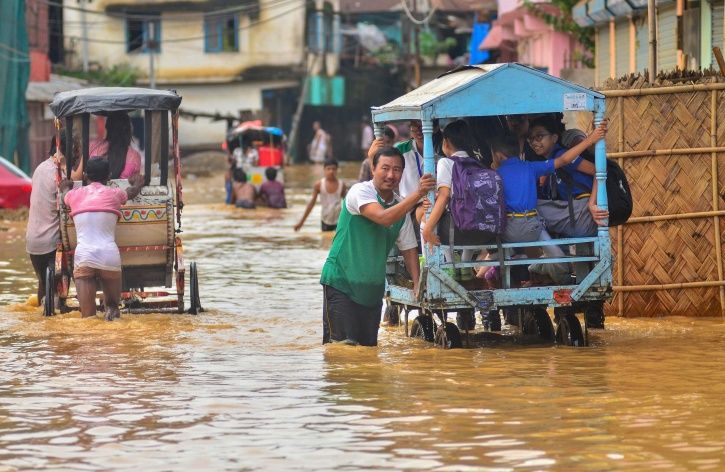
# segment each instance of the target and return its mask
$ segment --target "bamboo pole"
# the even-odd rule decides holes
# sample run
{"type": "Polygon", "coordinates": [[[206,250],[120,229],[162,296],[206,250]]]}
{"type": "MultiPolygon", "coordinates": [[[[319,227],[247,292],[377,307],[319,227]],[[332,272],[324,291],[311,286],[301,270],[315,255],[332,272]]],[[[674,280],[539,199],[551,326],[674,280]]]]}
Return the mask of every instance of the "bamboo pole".
{"type": "MultiPolygon", "coordinates": [[[[717,264],[718,280],[723,282],[723,266],[719,215],[713,215],[713,224],[717,264]]],[[[712,190],[712,210],[716,212],[719,210],[719,183],[717,153],[712,151],[711,160],[712,190]]],[[[717,142],[717,91],[711,90],[711,120],[710,124],[711,132],[711,146],[716,148],[717,142]]],[[[721,316],[725,321],[725,287],[719,286],[719,294],[721,310],[721,316]]]]}
{"type": "Polygon", "coordinates": [[[712,153],[721,153],[725,152],[725,147],[710,146],[712,147],[688,148],[661,149],[653,150],[633,151],[608,153],[608,158],[626,158],[649,157],[663,156],[684,155],[702,154],[704,155],[712,153]]]}
{"type": "Polygon", "coordinates": [[[616,78],[616,47],[617,49],[616,40],[616,25],[613,17],[609,22],[609,77],[613,79],[616,78]]]}
{"type": "Polygon", "coordinates": [[[628,20],[629,34],[629,73],[635,73],[637,69],[636,64],[636,28],[634,16],[630,16],[628,20]]]}
{"type": "Polygon", "coordinates": [[[657,26],[656,7],[655,0],[648,0],[647,5],[648,28],[649,50],[649,55],[648,62],[649,66],[648,75],[648,82],[653,83],[657,74],[657,26]]]}
{"type": "Polygon", "coordinates": [[[654,87],[634,89],[630,89],[604,90],[599,92],[604,94],[606,98],[612,98],[621,96],[625,97],[651,95],[655,95],[677,93],[717,90],[721,90],[725,89],[725,82],[702,84],[689,84],[674,86],[654,87]]]}
{"type": "Polygon", "coordinates": [[[630,217],[626,223],[627,224],[644,223],[648,222],[667,221],[671,221],[683,219],[698,218],[706,218],[718,216],[725,216],[725,210],[718,210],[716,211],[712,211],[696,212],[676,214],[643,216],[635,217],[630,217]]]}
{"type": "MultiPolygon", "coordinates": [[[[619,225],[617,228],[617,280],[619,285],[624,285],[623,256],[623,225],[619,225]]],[[[624,101],[624,97],[618,97],[617,99],[619,110],[618,119],[619,123],[618,142],[618,152],[624,152],[624,114],[623,109],[624,101]]],[[[617,296],[618,304],[618,316],[624,316],[624,294],[620,294],[617,296]]],[[[618,158],[619,166],[623,168],[623,158],[618,158]]]]}
{"type": "Polygon", "coordinates": [[[613,291],[618,292],[652,291],[665,290],[671,290],[693,288],[704,288],[721,287],[725,286],[725,281],[700,281],[696,282],[687,282],[666,284],[644,285],[617,286],[613,286],[613,291]]]}

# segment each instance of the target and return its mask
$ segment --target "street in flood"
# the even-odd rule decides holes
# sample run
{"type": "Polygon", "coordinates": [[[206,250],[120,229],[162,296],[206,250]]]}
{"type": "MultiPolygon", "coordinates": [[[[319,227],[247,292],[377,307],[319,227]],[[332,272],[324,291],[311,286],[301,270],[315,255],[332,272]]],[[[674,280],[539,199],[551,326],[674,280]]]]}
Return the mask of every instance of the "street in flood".
{"type": "MultiPolygon", "coordinates": [[[[367,469],[382,470],[722,470],[725,466],[725,370],[725,326],[719,318],[607,319],[606,330],[591,330],[591,346],[584,348],[506,343],[477,348],[445,350],[405,337],[402,327],[382,328],[377,349],[321,344],[322,291],[318,279],[331,239],[316,226],[318,207],[300,233],[292,231],[308,197],[310,185],[322,169],[305,166],[287,168],[289,210],[238,210],[217,202],[224,198],[220,176],[187,178],[183,230],[186,260],[199,263],[201,300],[205,311],[199,315],[128,315],[110,323],[100,317],[82,319],[77,311],[45,319],[41,309],[24,305],[36,281],[24,250],[24,221],[0,222],[0,357],[0,470],[344,470],[367,469]]],[[[343,166],[342,175],[348,179],[356,173],[356,166],[343,166]]]]}

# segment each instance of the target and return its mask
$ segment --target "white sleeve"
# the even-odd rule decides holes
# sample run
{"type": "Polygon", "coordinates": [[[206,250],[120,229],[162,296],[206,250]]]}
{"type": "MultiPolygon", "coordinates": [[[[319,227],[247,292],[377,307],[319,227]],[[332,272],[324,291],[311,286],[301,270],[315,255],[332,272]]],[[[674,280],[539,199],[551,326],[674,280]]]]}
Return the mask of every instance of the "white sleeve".
{"type": "Polygon", "coordinates": [[[371,182],[364,182],[362,183],[357,183],[350,188],[346,196],[346,207],[349,213],[353,215],[361,215],[360,208],[365,205],[371,203],[378,203],[377,193],[371,182]]]}
{"type": "Polygon", "coordinates": [[[436,188],[447,187],[450,189],[452,188],[452,176],[453,160],[446,158],[442,158],[438,160],[437,167],[437,184],[436,188]]]}
{"type": "Polygon", "coordinates": [[[414,248],[418,246],[417,240],[415,235],[414,228],[412,223],[410,214],[406,214],[404,222],[401,228],[396,242],[398,249],[402,251],[414,248]]]}

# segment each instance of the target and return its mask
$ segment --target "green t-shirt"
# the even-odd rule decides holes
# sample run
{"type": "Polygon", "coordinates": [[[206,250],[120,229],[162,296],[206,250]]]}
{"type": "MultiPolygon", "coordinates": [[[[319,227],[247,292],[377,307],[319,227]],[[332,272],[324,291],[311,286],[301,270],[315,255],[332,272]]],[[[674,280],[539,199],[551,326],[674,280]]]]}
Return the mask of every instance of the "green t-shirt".
{"type": "Polygon", "coordinates": [[[407,215],[388,228],[378,224],[359,214],[359,209],[366,204],[378,202],[386,209],[398,203],[397,197],[388,203],[384,202],[375,189],[371,181],[356,184],[350,189],[343,203],[334,240],[322,271],[320,283],[331,286],[347,295],[352,301],[365,306],[376,306],[384,296],[385,278],[387,257],[397,240],[399,249],[404,250],[416,247],[417,243],[411,221],[407,215]]]}

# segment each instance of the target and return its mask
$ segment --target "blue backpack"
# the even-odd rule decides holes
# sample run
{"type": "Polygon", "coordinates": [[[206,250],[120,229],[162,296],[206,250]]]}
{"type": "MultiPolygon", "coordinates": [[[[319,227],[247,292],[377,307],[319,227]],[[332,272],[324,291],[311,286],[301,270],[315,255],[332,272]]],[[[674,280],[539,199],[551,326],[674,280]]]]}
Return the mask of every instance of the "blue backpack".
{"type": "Polygon", "coordinates": [[[452,195],[449,206],[454,225],[460,230],[471,230],[484,232],[494,235],[501,235],[505,228],[506,217],[502,179],[496,171],[486,167],[475,158],[454,156],[450,158],[454,161],[452,172],[452,195]]]}

